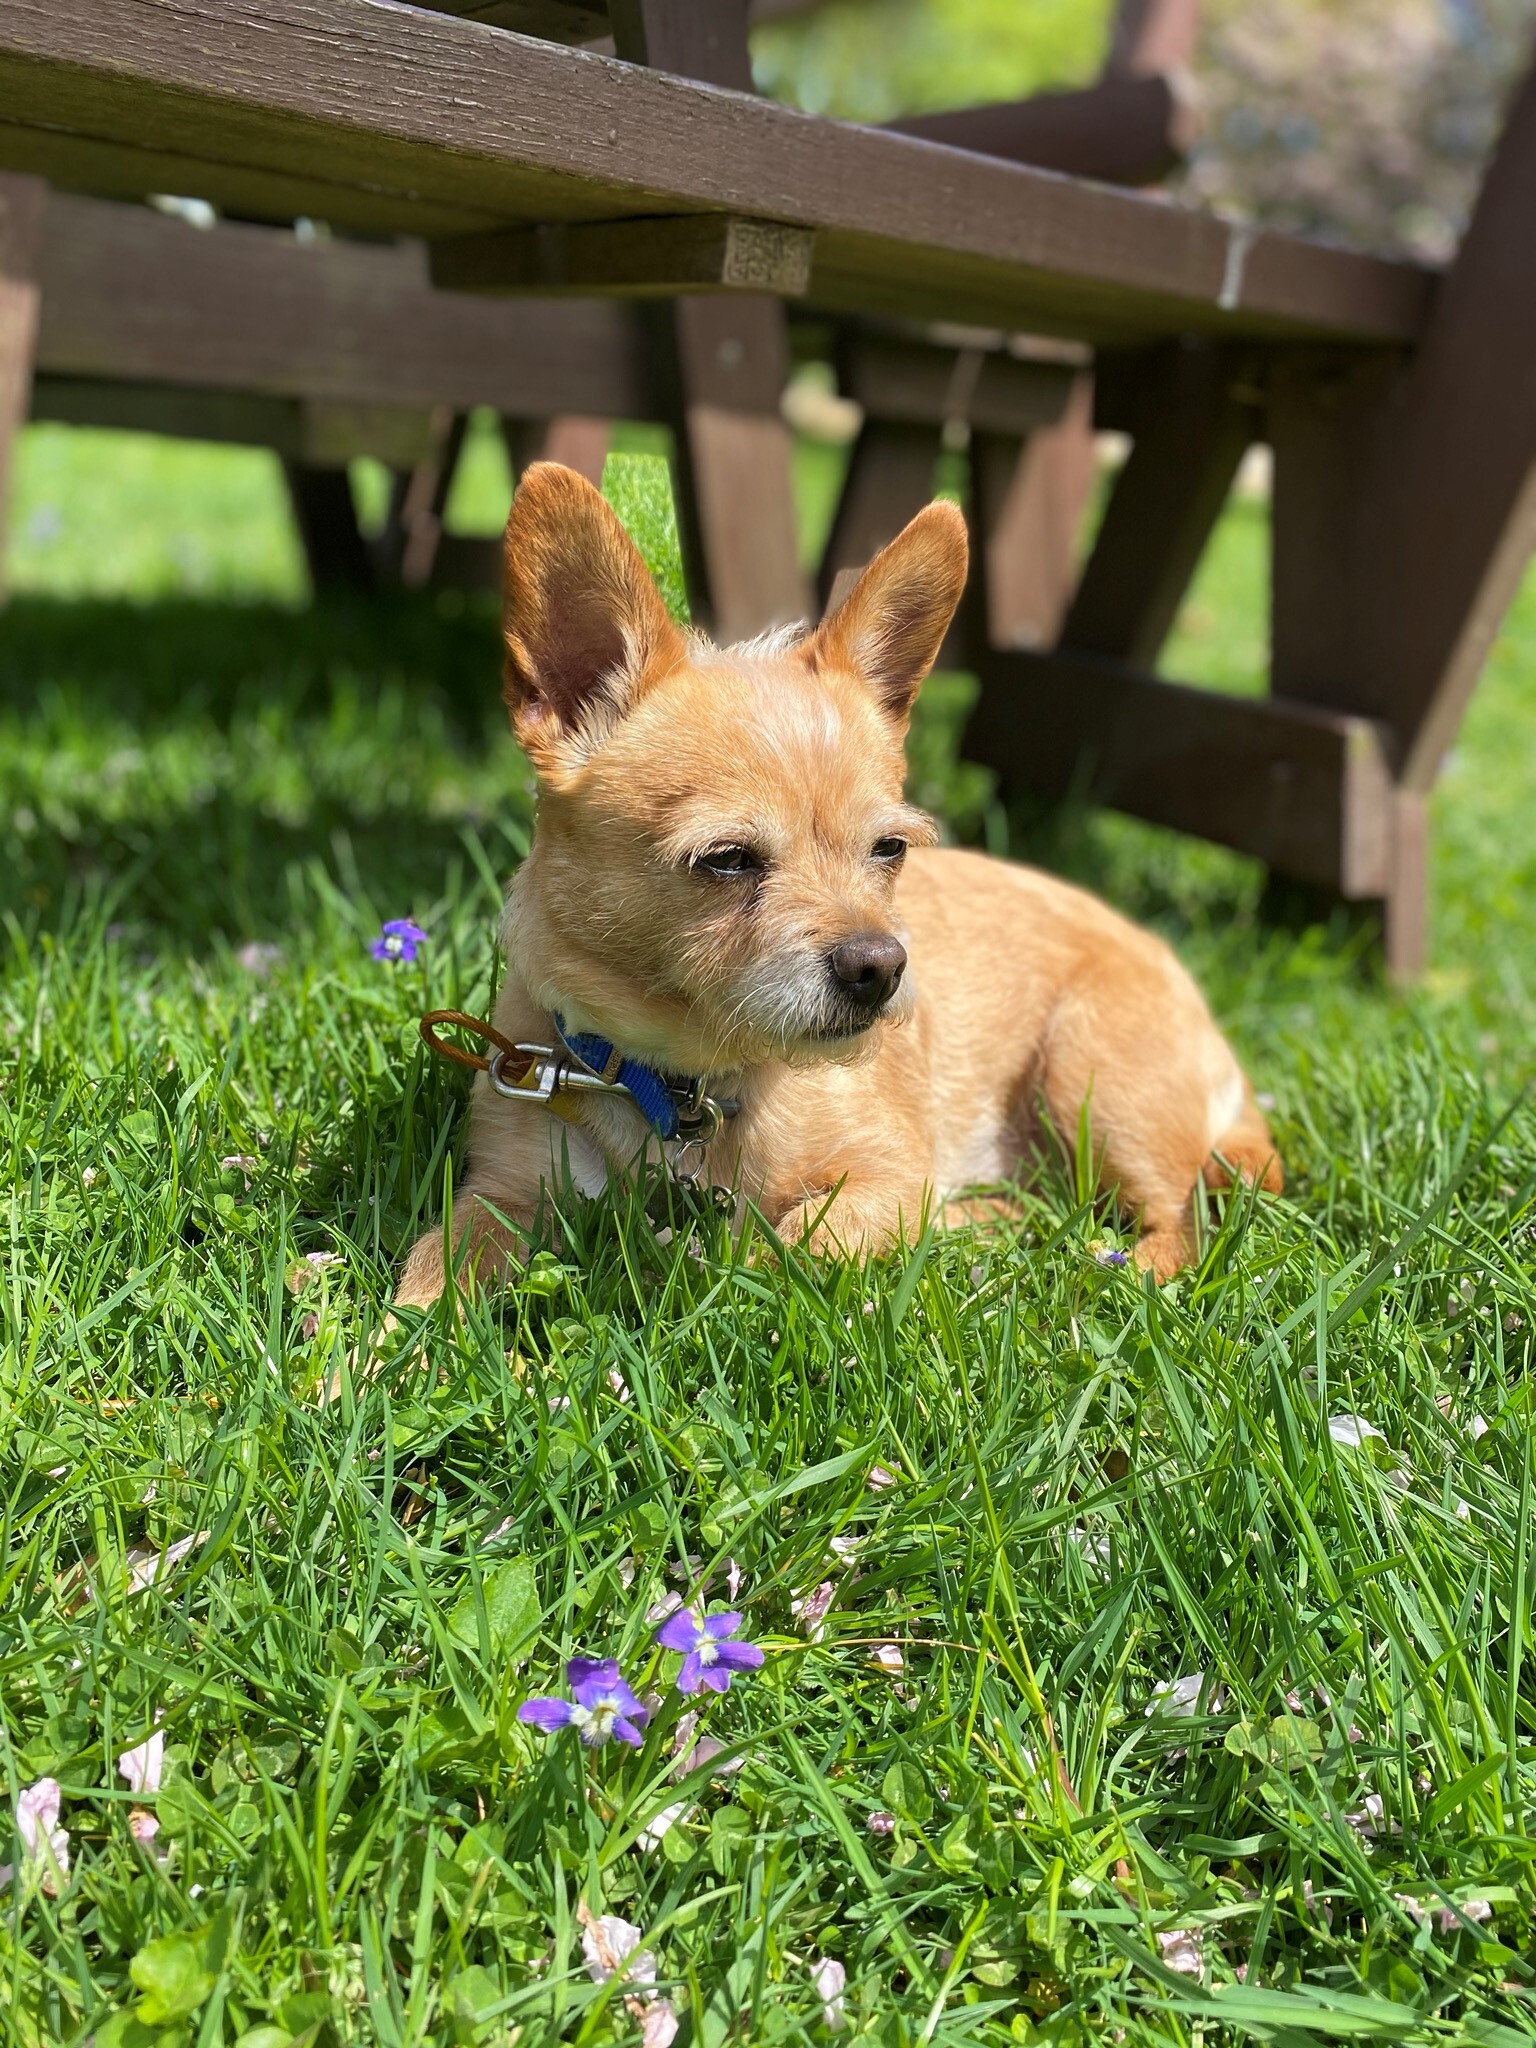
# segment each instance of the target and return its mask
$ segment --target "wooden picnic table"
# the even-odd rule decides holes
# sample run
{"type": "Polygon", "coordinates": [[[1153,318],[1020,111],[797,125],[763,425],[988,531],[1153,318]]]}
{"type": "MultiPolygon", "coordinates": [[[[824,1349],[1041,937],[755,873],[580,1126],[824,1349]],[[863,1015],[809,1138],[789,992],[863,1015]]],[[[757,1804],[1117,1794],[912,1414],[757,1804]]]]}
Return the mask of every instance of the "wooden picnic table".
{"type": "MultiPolygon", "coordinates": [[[[1536,89],[1521,92],[1463,249],[1449,273],[1321,246],[918,136],[854,127],[763,102],[746,92],[743,0],[611,0],[606,18],[631,63],[448,13],[369,0],[0,0],[0,167],[120,199],[190,191],[253,220],[313,216],[344,230],[426,238],[436,279],[457,289],[633,297],[692,377],[688,429],[723,450],[719,478],[788,465],[770,410],[784,368],[775,301],[833,315],[953,322],[1067,338],[1094,350],[1098,423],[1126,427],[1134,442],[1055,648],[1033,651],[994,645],[974,606],[971,653],[983,686],[967,749],[1021,784],[1060,793],[1088,763],[1087,793],[1253,852],[1287,873],[1386,904],[1388,959],[1408,971],[1424,954],[1425,796],[1527,554],[1536,513],[1536,275],[1525,230],[1536,200],[1536,89]],[[1243,451],[1260,438],[1275,452],[1270,696],[1234,700],[1168,683],[1151,668],[1243,451]]],[[[984,431],[972,439],[973,493],[983,504],[1003,473],[984,431]]],[[[544,16],[586,34],[604,11],[539,0],[544,16]]],[[[724,489],[710,516],[727,525],[734,509],[724,489]]]]}
{"type": "MultiPolygon", "coordinates": [[[[812,237],[815,256],[800,297],[814,307],[1019,328],[1123,345],[1180,332],[1363,345],[1412,342],[1427,319],[1434,279],[1420,268],[1243,228],[1181,207],[894,133],[813,117],[762,99],[386,0],[7,0],[0,7],[0,162],[67,187],[120,196],[191,190],[239,216],[287,221],[302,215],[366,233],[412,233],[438,242],[523,225],[661,221],[640,252],[651,292],[700,285],[687,271],[689,222],[732,213],[812,237]]],[[[447,258],[460,285],[476,251],[492,265],[482,243],[447,258]]]]}
{"type": "MultiPolygon", "coordinates": [[[[672,367],[641,308],[601,297],[514,301],[432,289],[424,243],[364,241],[215,219],[206,202],[162,201],[170,219],[137,204],[52,192],[41,229],[36,282],[42,293],[31,388],[32,418],[264,445],[281,456],[315,589],[500,579],[496,548],[447,533],[443,516],[468,406],[499,411],[515,469],[544,454],[600,477],[609,419],[651,418],[671,430],[675,496],[686,512],[710,496],[694,457],[712,452],[688,426],[690,363],[672,367]],[[384,530],[364,538],[343,470],[358,455],[382,460],[396,473],[384,530]]],[[[986,432],[994,516],[976,535],[986,552],[990,626],[1000,646],[1054,644],[1075,584],[1079,536],[1095,481],[1091,370],[1081,346],[1043,351],[1003,335],[884,339],[868,326],[802,316],[782,347],[783,314],[765,305],[746,317],[738,300],[728,339],[769,364],[832,350],[840,389],[864,415],[815,577],[823,604],[842,569],[866,561],[929,496],[943,439],[986,432]]],[[[1118,184],[1155,183],[1180,161],[1198,132],[1188,77],[1198,19],[1197,0],[1117,0],[1101,72],[1091,85],[890,124],[959,147],[1118,184]]],[[[697,617],[748,635],[807,600],[789,549],[769,549],[772,577],[748,574],[733,526],[701,520],[689,594],[697,617]]],[[[679,38],[674,14],[667,67],[719,83],[751,83],[729,0],[710,9],[708,39],[679,38]]],[[[608,30],[607,10],[566,0],[484,0],[474,17],[570,43],[608,30]]],[[[753,562],[777,517],[794,543],[783,447],[732,481],[751,506],[753,562]]],[[[657,23],[643,15],[617,24],[627,52],[651,59],[657,23]]],[[[807,0],[749,0],[749,20],[803,8],[807,0]]],[[[755,397],[770,416],[780,397],[769,376],[755,397]]]]}

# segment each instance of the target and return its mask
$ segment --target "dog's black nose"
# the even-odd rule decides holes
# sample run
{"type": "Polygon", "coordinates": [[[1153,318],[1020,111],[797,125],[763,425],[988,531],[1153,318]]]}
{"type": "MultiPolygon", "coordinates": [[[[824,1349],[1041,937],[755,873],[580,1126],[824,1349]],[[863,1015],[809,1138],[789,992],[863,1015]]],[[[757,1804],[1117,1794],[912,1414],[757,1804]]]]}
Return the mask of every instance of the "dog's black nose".
{"type": "Polygon", "coordinates": [[[893,935],[879,933],[863,933],[844,940],[830,953],[830,965],[843,994],[861,1007],[874,1011],[885,1005],[895,993],[900,983],[907,959],[904,947],[893,935]]]}

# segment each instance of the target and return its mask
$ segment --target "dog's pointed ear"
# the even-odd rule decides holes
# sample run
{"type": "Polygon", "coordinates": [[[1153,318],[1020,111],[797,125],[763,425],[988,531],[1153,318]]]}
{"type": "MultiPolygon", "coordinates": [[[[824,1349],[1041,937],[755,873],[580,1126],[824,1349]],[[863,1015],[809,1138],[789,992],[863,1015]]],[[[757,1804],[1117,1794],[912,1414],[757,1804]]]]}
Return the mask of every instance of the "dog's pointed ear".
{"type": "Polygon", "coordinates": [[[866,677],[888,714],[904,727],[920,685],[933,664],[964,589],[968,559],[966,522],[958,507],[946,501],[935,501],[922,510],[868,565],[841,606],[822,624],[807,645],[807,656],[815,666],[847,668],[866,677]]]}
{"type": "Polygon", "coordinates": [[[541,461],[528,467],[516,492],[505,532],[503,624],[505,659],[503,691],[514,734],[539,771],[551,766],[562,741],[601,730],[604,721],[625,710],[646,678],[675,665],[685,652],[684,637],[674,624],[638,551],[602,495],[578,472],[541,461]]]}

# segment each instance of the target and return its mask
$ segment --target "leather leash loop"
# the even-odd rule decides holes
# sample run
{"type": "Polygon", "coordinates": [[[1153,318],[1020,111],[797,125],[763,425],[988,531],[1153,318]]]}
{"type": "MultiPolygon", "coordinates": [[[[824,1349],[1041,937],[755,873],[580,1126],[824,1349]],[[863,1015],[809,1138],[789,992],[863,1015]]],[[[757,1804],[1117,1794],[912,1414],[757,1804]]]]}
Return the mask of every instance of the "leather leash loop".
{"type": "Polygon", "coordinates": [[[420,1035],[430,1050],[447,1060],[480,1071],[489,1070],[491,1056],[473,1052],[438,1036],[434,1026],[450,1025],[488,1043],[504,1056],[516,1062],[520,1050],[486,1021],[457,1010],[438,1010],[424,1014],[419,1023],[420,1035]]]}

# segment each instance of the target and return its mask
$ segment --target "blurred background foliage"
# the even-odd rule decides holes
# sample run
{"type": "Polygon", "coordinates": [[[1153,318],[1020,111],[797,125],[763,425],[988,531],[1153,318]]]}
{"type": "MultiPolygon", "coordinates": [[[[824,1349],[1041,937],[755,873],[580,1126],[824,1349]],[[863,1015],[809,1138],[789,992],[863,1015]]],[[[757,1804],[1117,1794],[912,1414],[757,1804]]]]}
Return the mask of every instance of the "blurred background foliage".
{"type": "Polygon", "coordinates": [[[874,124],[900,115],[1022,96],[1040,90],[1086,83],[1096,74],[1107,42],[1113,0],[930,0],[824,0],[819,7],[759,26],[753,37],[754,70],[759,90],[807,110],[874,124]]]}
{"type": "MultiPolygon", "coordinates": [[[[1205,0],[1193,81],[1204,115],[1204,135],[1172,195],[1253,221],[1369,248],[1441,260],[1453,249],[1467,217],[1512,84],[1529,57],[1536,32],[1536,0],[1205,0]]],[[[1095,76],[1108,45],[1112,6],[1104,0],[831,0],[815,11],[762,26],[753,41],[759,87],[806,109],[866,121],[1086,84],[1095,76]]]]}

